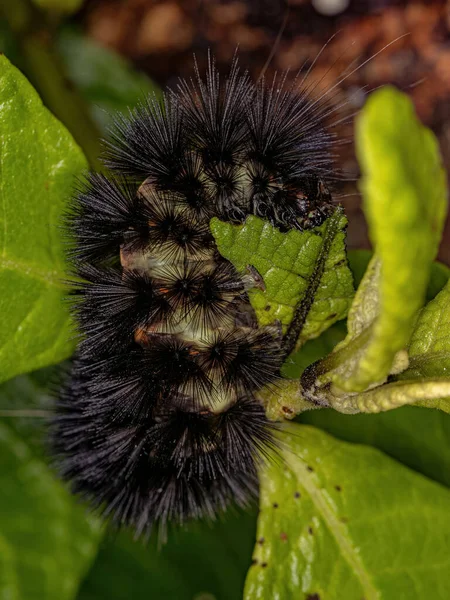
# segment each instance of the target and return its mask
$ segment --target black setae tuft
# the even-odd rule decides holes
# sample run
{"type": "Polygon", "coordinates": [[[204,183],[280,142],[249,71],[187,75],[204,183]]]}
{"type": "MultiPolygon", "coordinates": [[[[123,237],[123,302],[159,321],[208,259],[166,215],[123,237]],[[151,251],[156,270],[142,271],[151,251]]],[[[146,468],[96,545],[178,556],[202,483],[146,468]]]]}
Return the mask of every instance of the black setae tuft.
{"type": "Polygon", "coordinates": [[[52,430],[53,444],[63,476],[72,482],[74,490],[86,496],[120,524],[132,525],[138,534],[148,532],[154,524],[215,515],[233,501],[242,507],[257,494],[257,469],[274,447],[273,427],[267,419],[257,393],[267,385],[276,385],[282,361],[281,336],[276,327],[259,327],[247,296],[252,269],[241,273],[219,255],[208,225],[212,216],[237,223],[254,213],[283,230],[308,228],[321,223],[332,209],[326,181],[331,171],[330,154],[332,139],[325,127],[328,106],[275,80],[267,87],[263,81],[255,85],[234,63],[228,78],[222,81],[211,61],[205,78],[183,83],[161,101],[151,97],[126,116],[117,117],[104,160],[113,175],[91,174],[80,187],[66,217],[74,279],[72,301],[80,338],[71,373],[61,391],[52,430]]]}

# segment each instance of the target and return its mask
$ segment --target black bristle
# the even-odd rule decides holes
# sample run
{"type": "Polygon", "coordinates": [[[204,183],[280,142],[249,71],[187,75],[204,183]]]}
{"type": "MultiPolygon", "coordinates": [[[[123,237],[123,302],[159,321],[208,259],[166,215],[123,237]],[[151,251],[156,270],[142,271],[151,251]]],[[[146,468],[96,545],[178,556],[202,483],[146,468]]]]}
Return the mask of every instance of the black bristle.
{"type": "MultiPolygon", "coordinates": [[[[114,515],[116,522],[131,524],[141,533],[148,531],[154,521],[174,520],[178,522],[205,515],[214,516],[217,509],[225,509],[231,499],[244,507],[257,491],[257,464],[254,457],[261,456],[274,446],[273,427],[269,423],[260,404],[249,398],[240,399],[227,411],[219,415],[208,412],[187,412],[169,407],[162,409],[157,420],[147,417],[134,426],[112,420],[104,423],[104,415],[88,410],[92,392],[89,384],[85,388],[79,362],[74,368],[71,382],[62,392],[60,413],[54,424],[55,449],[67,457],[63,464],[63,474],[72,481],[74,489],[87,497],[91,502],[102,507],[106,514],[114,515]]],[[[104,400],[109,392],[105,391],[104,400]]]]}
{"type": "Polygon", "coordinates": [[[157,280],[160,297],[164,297],[171,309],[174,320],[190,320],[193,327],[201,333],[209,329],[218,327],[223,324],[226,319],[232,317],[238,309],[236,305],[236,298],[243,296],[245,290],[241,277],[230,263],[221,261],[213,266],[207,266],[201,261],[186,262],[183,266],[177,265],[165,268],[163,273],[157,272],[157,280]]]}
{"type": "Polygon", "coordinates": [[[61,390],[52,429],[52,442],[62,476],[72,481],[74,491],[85,496],[119,524],[132,525],[138,534],[149,532],[155,523],[164,528],[167,521],[214,516],[233,502],[244,507],[257,494],[257,471],[275,447],[274,431],[257,397],[261,389],[277,383],[283,358],[281,336],[276,327],[259,327],[247,295],[251,265],[241,272],[219,255],[209,225],[211,217],[240,223],[253,213],[283,230],[304,229],[321,224],[333,208],[326,182],[331,169],[331,138],[326,129],[327,106],[277,79],[267,88],[263,81],[253,84],[234,62],[229,77],[222,80],[211,61],[205,78],[181,83],[177,91],[158,99],[152,96],[127,115],[117,117],[107,146],[105,162],[114,176],[91,174],[74,199],[66,219],[73,273],[73,313],[81,336],[71,374],[61,390]]]}
{"type": "Polygon", "coordinates": [[[266,168],[269,173],[283,178],[284,182],[300,182],[304,176],[314,175],[319,178],[325,177],[331,172],[332,166],[330,152],[333,136],[327,130],[323,118],[330,106],[323,100],[315,100],[306,94],[296,93],[292,87],[286,87],[281,79],[276,77],[269,88],[262,79],[256,87],[256,97],[247,110],[249,134],[248,155],[266,168]]]}
{"type": "Polygon", "coordinates": [[[71,247],[69,253],[70,258],[83,262],[101,263],[113,258],[118,259],[119,248],[127,231],[133,231],[135,235],[139,236],[141,231],[146,229],[146,218],[142,204],[136,194],[136,188],[124,180],[110,179],[101,174],[91,173],[85,183],[80,184],[77,196],[70,205],[66,218],[66,227],[70,235],[71,247]]]}
{"type": "Polygon", "coordinates": [[[264,330],[250,330],[243,328],[233,333],[230,340],[236,349],[234,357],[227,366],[225,373],[225,380],[227,385],[237,389],[244,393],[251,391],[256,391],[278,379],[282,361],[282,356],[280,350],[281,337],[275,337],[271,332],[264,330]]]}
{"type": "Polygon", "coordinates": [[[151,95],[134,109],[129,112],[128,116],[120,114],[115,118],[114,125],[110,132],[110,141],[106,142],[105,163],[108,167],[126,176],[136,177],[142,181],[147,178],[158,185],[167,186],[177,177],[179,170],[179,162],[184,153],[185,145],[185,132],[183,127],[179,101],[173,95],[166,95],[161,98],[151,95]]]}
{"type": "Polygon", "coordinates": [[[143,186],[142,197],[145,203],[148,229],[148,244],[151,250],[159,255],[167,255],[171,262],[176,263],[185,255],[190,258],[208,253],[214,246],[213,238],[206,222],[197,216],[194,210],[182,205],[184,198],[177,193],[158,193],[143,186]]]}
{"type": "Polygon", "coordinates": [[[207,374],[200,364],[198,350],[194,344],[185,341],[177,335],[160,334],[151,336],[150,343],[145,349],[142,361],[143,370],[151,372],[158,382],[167,401],[177,404],[189,405],[198,410],[205,402],[205,397],[208,398],[212,393],[212,383],[207,374]]]}
{"type": "Polygon", "coordinates": [[[198,152],[206,169],[213,168],[220,164],[231,166],[237,163],[245,148],[246,142],[246,110],[251,100],[253,93],[253,87],[247,74],[240,75],[237,61],[233,62],[229,75],[222,85],[219,73],[215,68],[214,61],[210,59],[206,75],[206,81],[203,81],[197,69],[197,76],[195,82],[182,81],[179,86],[179,97],[183,112],[183,116],[186,121],[186,130],[189,141],[198,152]]]}
{"type": "Polygon", "coordinates": [[[116,351],[128,346],[133,342],[136,331],[153,323],[162,321],[170,314],[171,309],[165,298],[159,294],[154,283],[146,274],[128,270],[123,272],[114,268],[99,268],[85,263],[78,266],[76,274],[86,281],[74,283],[74,312],[82,335],[81,348],[85,350],[85,355],[97,356],[116,351]]]}

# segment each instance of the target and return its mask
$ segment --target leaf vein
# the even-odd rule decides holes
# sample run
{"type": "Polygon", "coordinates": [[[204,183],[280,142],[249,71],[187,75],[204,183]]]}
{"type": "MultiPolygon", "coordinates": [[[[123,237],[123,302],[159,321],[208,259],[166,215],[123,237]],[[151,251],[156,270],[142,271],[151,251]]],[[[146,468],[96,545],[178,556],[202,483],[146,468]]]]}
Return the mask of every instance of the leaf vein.
{"type": "Polygon", "coordinates": [[[317,487],[307,469],[307,467],[303,460],[297,455],[286,453],[287,460],[291,469],[305,488],[314,504],[342,552],[342,555],[350,566],[359,580],[364,591],[366,600],[379,600],[380,596],[378,591],[374,585],[368,572],[351,540],[350,540],[345,526],[333,511],[322,495],[320,488],[317,487]]]}
{"type": "Polygon", "coordinates": [[[66,288],[61,278],[55,273],[48,271],[41,270],[34,265],[31,265],[15,259],[11,259],[3,256],[0,261],[0,270],[11,270],[20,272],[20,273],[42,281],[46,284],[56,287],[64,289],[66,288]]]}

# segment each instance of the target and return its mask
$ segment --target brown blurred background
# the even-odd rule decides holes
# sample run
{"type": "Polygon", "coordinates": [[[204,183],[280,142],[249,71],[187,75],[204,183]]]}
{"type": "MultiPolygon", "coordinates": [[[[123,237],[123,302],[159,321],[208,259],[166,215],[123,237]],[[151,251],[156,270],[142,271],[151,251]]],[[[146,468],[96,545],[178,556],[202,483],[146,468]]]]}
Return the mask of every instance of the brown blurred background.
{"type": "MultiPolygon", "coordinates": [[[[343,81],[335,97],[336,102],[347,101],[346,111],[351,114],[363,104],[365,93],[387,83],[393,83],[411,96],[421,119],[438,134],[446,167],[450,171],[450,0],[407,1],[391,0],[88,0],[77,18],[87,35],[103,45],[112,48],[129,59],[162,87],[175,84],[178,76],[192,75],[194,52],[201,68],[206,64],[208,47],[213,51],[220,68],[226,70],[238,45],[241,63],[257,78],[265,66],[268,78],[276,70],[308,68],[324,44],[329,42],[312,69],[311,80],[320,82],[320,89],[325,90],[401,35],[408,34],[391,45],[343,81]]],[[[368,245],[366,229],[359,207],[360,201],[354,184],[347,184],[339,192],[350,217],[349,242],[350,247],[364,247],[368,245]]],[[[340,158],[341,165],[350,178],[358,177],[352,146],[343,146],[340,158]]],[[[450,227],[448,223],[446,234],[439,257],[450,265],[450,227]]],[[[351,136],[351,126],[343,129],[341,135],[351,136]]]]}

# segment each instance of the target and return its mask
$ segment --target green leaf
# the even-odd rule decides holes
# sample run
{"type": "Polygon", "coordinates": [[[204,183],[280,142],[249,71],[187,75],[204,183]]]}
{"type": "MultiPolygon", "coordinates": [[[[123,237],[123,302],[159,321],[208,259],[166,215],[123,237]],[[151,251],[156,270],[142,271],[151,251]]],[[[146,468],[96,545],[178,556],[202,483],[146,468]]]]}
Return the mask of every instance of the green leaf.
{"type": "Polygon", "coordinates": [[[346,415],[331,409],[305,412],[300,417],[301,422],[315,426],[342,440],[373,446],[381,450],[405,465],[445,485],[450,487],[450,416],[442,412],[428,410],[414,406],[407,406],[394,410],[371,415],[364,414],[346,415]]]}
{"type": "Polygon", "coordinates": [[[71,354],[73,348],[68,311],[62,300],[65,293],[63,282],[65,272],[60,227],[61,216],[73,187],[75,177],[87,167],[84,157],[68,132],[43,106],[37,94],[21,73],[6,60],[5,56],[0,56],[0,137],[2,145],[1,155],[0,206],[0,303],[0,382],[20,373],[58,362],[71,354]]]}
{"type": "Polygon", "coordinates": [[[285,332],[293,319],[294,311],[302,325],[300,335],[297,340],[298,347],[307,340],[318,336],[335,322],[346,317],[353,295],[353,284],[345,253],[345,229],[347,221],[340,209],[319,227],[303,232],[293,230],[283,233],[266,221],[254,216],[249,216],[243,225],[234,225],[212,218],[211,228],[220,253],[242,271],[251,264],[264,279],[265,291],[253,288],[249,292],[249,297],[261,326],[272,324],[279,320],[285,332]]]}
{"type": "Polygon", "coordinates": [[[144,98],[146,94],[159,92],[158,87],[144,74],[135,70],[131,64],[115,52],[92,41],[81,33],[71,28],[66,28],[61,31],[57,41],[57,46],[71,79],[90,106],[92,116],[102,130],[106,131],[117,111],[125,112],[144,98]]]}
{"type": "Polygon", "coordinates": [[[363,174],[361,187],[364,195],[364,207],[375,252],[367,271],[356,294],[348,319],[348,337],[337,346],[332,354],[309,371],[305,380],[305,394],[310,400],[323,395],[334,406],[334,397],[341,398],[348,393],[360,392],[385,381],[389,373],[395,373],[405,366],[405,354],[397,354],[406,347],[417,312],[424,302],[432,261],[436,254],[443,226],[447,203],[446,178],[441,163],[437,141],[431,132],[420,124],[415,115],[409,98],[388,87],[373,94],[358,119],[357,136],[357,148],[363,174]]]}
{"type": "Polygon", "coordinates": [[[419,404],[426,407],[438,408],[450,413],[450,282],[448,282],[438,295],[421,311],[411,338],[408,350],[410,359],[409,368],[400,375],[398,384],[432,386],[444,378],[449,382],[449,388],[448,393],[437,394],[433,397],[421,398],[419,404]]]}
{"type": "Polygon", "coordinates": [[[450,580],[448,573],[450,558],[450,521],[448,517],[450,491],[403,466],[375,449],[341,442],[316,429],[307,426],[289,425],[283,438],[283,457],[286,464],[274,463],[262,474],[261,505],[253,565],[246,580],[245,600],[297,598],[301,599],[392,600],[402,597],[411,600],[427,598],[443,599],[450,597],[450,580]]]}
{"type": "Polygon", "coordinates": [[[410,359],[409,369],[403,374],[402,379],[416,379],[440,377],[450,377],[450,281],[442,290],[421,312],[412,335],[408,350],[410,359]]]}
{"type": "MultiPolygon", "coordinates": [[[[357,141],[358,153],[363,175],[361,184],[364,200],[364,210],[368,220],[370,237],[382,264],[380,284],[381,310],[375,326],[374,337],[365,359],[377,358],[379,352],[385,353],[388,345],[394,346],[389,353],[392,358],[395,352],[405,346],[410,333],[410,326],[418,309],[423,305],[431,264],[436,255],[442,232],[447,209],[447,195],[446,174],[443,168],[437,140],[433,133],[417,120],[411,99],[392,88],[385,88],[373,94],[359,118],[357,129],[357,141]]],[[[367,384],[379,379],[389,371],[389,367],[370,369],[366,378],[367,384]]]]}
{"type": "Polygon", "coordinates": [[[78,600],[121,600],[128,598],[135,600],[165,599],[182,600],[233,600],[241,598],[246,573],[250,565],[252,549],[255,537],[256,514],[242,514],[234,515],[227,513],[223,520],[210,524],[205,522],[191,523],[186,530],[170,531],[168,543],[159,548],[154,535],[148,547],[134,541],[126,532],[105,541],[94,564],[81,589],[78,600]]]}
{"type": "Polygon", "coordinates": [[[83,0],[32,0],[35,5],[44,10],[57,12],[69,14],[73,13],[79,10],[83,4],[83,0]]]}
{"type": "Polygon", "coordinates": [[[49,390],[57,379],[60,367],[53,366],[28,374],[16,377],[0,385],[0,420],[10,427],[12,431],[20,437],[33,452],[34,456],[41,458],[46,458],[45,439],[47,432],[47,420],[54,406],[54,399],[49,390]]]}
{"type": "Polygon", "coordinates": [[[85,511],[54,477],[46,465],[34,456],[28,447],[9,427],[0,423],[0,532],[0,597],[15,600],[68,600],[75,597],[79,583],[94,558],[100,534],[100,526],[96,520],[87,516],[85,511]]]}

